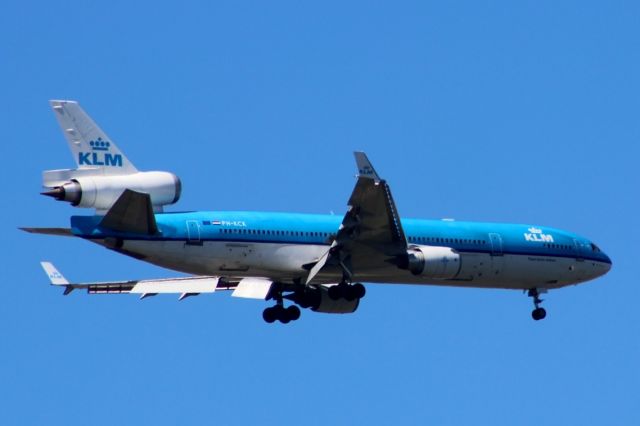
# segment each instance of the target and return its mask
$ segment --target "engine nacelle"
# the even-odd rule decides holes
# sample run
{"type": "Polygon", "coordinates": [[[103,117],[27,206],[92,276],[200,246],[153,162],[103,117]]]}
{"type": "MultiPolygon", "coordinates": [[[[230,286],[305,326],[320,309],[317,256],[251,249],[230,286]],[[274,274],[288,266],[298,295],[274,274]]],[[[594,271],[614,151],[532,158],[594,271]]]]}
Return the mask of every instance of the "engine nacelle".
{"type": "MultiPolygon", "coordinates": [[[[47,185],[47,176],[45,171],[45,186],[49,186],[53,189],[42,193],[58,200],[70,202],[74,206],[90,208],[94,208],[99,211],[104,211],[109,209],[127,188],[138,192],[149,193],[152,205],[157,208],[177,202],[181,194],[181,183],[179,178],[172,173],[156,171],[148,172],[140,172],[124,175],[91,175],[87,173],[74,173],[70,171],[68,180],[51,185],[47,185]]],[[[63,171],[51,171],[54,173],[63,171]]]]}
{"type": "Polygon", "coordinates": [[[412,274],[435,279],[448,279],[455,278],[461,270],[461,259],[459,253],[448,247],[430,246],[414,245],[409,248],[407,252],[407,261],[404,269],[408,269],[412,274]]]}

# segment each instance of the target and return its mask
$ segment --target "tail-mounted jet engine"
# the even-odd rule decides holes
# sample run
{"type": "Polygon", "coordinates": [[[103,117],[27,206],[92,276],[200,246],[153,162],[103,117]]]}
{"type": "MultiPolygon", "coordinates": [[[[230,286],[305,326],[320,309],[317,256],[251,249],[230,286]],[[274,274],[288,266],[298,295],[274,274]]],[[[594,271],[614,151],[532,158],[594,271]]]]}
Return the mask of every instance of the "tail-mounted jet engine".
{"type": "Polygon", "coordinates": [[[399,268],[409,270],[413,275],[437,279],[451,279],[457,276],[461,268],[461,259],[459,253],[448,247],[413,245],[409,247],[406,255],[399,264],[399,268]]]}
{"type": "Polygon", "coordinates": [[[149,194],[153,211],[162,211],[162,206],[175,203],[180,199],[181,185],[179,178],[172,173],[161,171],[153,171],[147,172],[139,171],[110,138],[99,127],[80,106],[77,102],[65,100],[52,100],[50,103],[77,165],[77,169],[51,170],[43,172],[43,185],[46,189],[42,194],[59,200],[68,202],[75,206],[96,209],[98,214],[106,213],[127,188],[136,192],[149,194]]]}
{"type": "Polygon", "coordinates": [[[154,209],[159,210],[162,206],[176,203],[179,199],[181,194],[181,180],[173,173],[156,171],[148,172],[141,172],[125,175],[89,175],[83,176],[82,170],[57,171],[45,172],[44,177],[44,186],[50,188],[41,194],[57,199],[56,200],[69,202],[74,206],[89,208],[94,208],[99,211],[104,211],[109,209],[126,189],[149,194],[154,209]],[[67,172],[65,176],[50,176],[57,172],[67,172]]]}

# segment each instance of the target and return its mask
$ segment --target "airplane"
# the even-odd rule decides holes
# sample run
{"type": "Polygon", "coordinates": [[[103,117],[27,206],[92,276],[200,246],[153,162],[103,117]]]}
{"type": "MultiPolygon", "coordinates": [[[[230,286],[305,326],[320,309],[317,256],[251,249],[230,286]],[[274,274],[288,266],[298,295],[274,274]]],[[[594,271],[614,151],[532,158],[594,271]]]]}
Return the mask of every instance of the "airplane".
{"type": "Polygon", "coordinates": [[[363,283],[410,284],[523,290],[533,301],[532,318],[537,321],[547,317],[540,295],[550,290],[586,282],[606,274],[612,266],[611,260],[593,241],[573,233],[540,225],[463,222],[452,220],[429,220],[401,218],[387,181],[381,178],[364,152],[355,152],[358,175],[345,216],[251,211],[211,211],[165,212],[163,207],[177,203],[181,193],[181,180],[172,173],[161,171],[139,171],[115,144],[75,101],[51,100],[50,104],[66,138],[77,165],[75,169],[43,171],[44,195],[79,207],[96,209],[94,215],[70,217],[70,228],[20,228],[30,233],[78,237],[124,255],[189,275],[177,278],[105,282],[71,283],[49,262],[40,262],[53,286],[63,287],[65,296],[76,289],[84,289],[90,294],[139,294],[141,299],[165,293],[180,294],[179,299],[228,289],[236,297],[275,301],[261,314],[267,323],[295,321],[301,316],[301,308],[323,313],[343,314],[355,312],[367,291],[363,283]]]}

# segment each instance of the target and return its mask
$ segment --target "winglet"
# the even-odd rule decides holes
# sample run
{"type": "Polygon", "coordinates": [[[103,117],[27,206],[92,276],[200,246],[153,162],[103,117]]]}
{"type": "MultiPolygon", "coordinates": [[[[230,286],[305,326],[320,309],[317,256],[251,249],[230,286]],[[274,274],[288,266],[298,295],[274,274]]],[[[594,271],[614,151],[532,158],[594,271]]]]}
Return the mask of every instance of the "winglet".
{"type": "Polygon", "coordinates": [[[70,284],[64,277],[56,268],[52,263],[43,261],[41,265],[50,279],[52,285],[59,286],[65,286],[70,284]]]}
{"type": "Polygon", "coordinates": [[[366,153],[359,151],[354,152],[354,153],[358,169],[358,177],[363,178],[373,179],[377,183],[381,181],[379,176],[373,167],[366,154],[366,153]]]}

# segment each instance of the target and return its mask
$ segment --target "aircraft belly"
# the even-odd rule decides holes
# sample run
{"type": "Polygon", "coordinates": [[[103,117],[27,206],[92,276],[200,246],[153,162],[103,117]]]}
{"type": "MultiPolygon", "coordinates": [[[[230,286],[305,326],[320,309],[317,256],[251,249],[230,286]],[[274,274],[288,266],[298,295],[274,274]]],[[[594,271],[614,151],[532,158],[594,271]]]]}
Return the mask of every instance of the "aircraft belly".
{"type": "Polygon", "coordinates": [[[541,257],[522,255],[511,255],[493,256],[482,253],[464,253],[461,262],[461,271],[455,279],[438,280],[415,276],[408,272],[392,267],[383,270],[369,271],[357,274],[355,278],[359,281],[398,284],[433,285],[486,288],[517,289],[543,288],[550,289],[557,288],[577,283],[584,279],[580,263],[571,258],[541,257]]]}
{"type": "MultiPolygon", "coordinates": [[[[159,266],[190,274],[268,277],[275,279],[291,280],[305,277],[307,272],[302,266],[318,259],[328,248],[324,245],[309,245],[205,241],[198,245],[189,244],[184,241],[164,241],[128,240],[115,250],[159,266]]],[[[485,253],[461,253],[461,270],[454,279],[438,280],[413,275],[392,265],[387,265],[373,269],[354,271],[353,281],[380,283],[515,289],[543,288],[552,289],[581,282],[588,272],[585,263],[572,258],[506,254],[496,257],[485,253]]],[[[341,271],[328,270],[318,276],[317,283],[337,283],[341,278],[341,271]]],[[[105,242],[93,241],[106,246],[105,242]]]]}
{"type": "Polygon", "coordinates": [[[501,258],[501,268],[499,272],[497,267],[498,263],[494,257],[489,275],[478,281],[499,288],[512,288],[519,289],[542,288],[551,289],[561,287],[579,282],[574,272],[576,259],[560,257],[504,254],[501,258]]]}
{"type": "Polygon", "coordinates": [[[283,277],[292,278],[305,276],[307,272],[302,266],[316,260],[328,249],[324,245],[306,245],[232,242],[216,241],[204,241],[200,244],[189,244],[183,241],[160,241],[126,240],[119,250],[130,255],[134,254],[146,261],[164,267],[192,274],[211,275],[229,275],[283,277]]]}
{"type": "Polygon", "coordinates": [[[454,281],[477,282],[482,281],[489,278],[492,270],[492,266],[496,266],[500,270],[501,268],[497,266],[490,255],[483,253],[471,253],[461,253],[461,267],[460,271],[454,281]]]}

